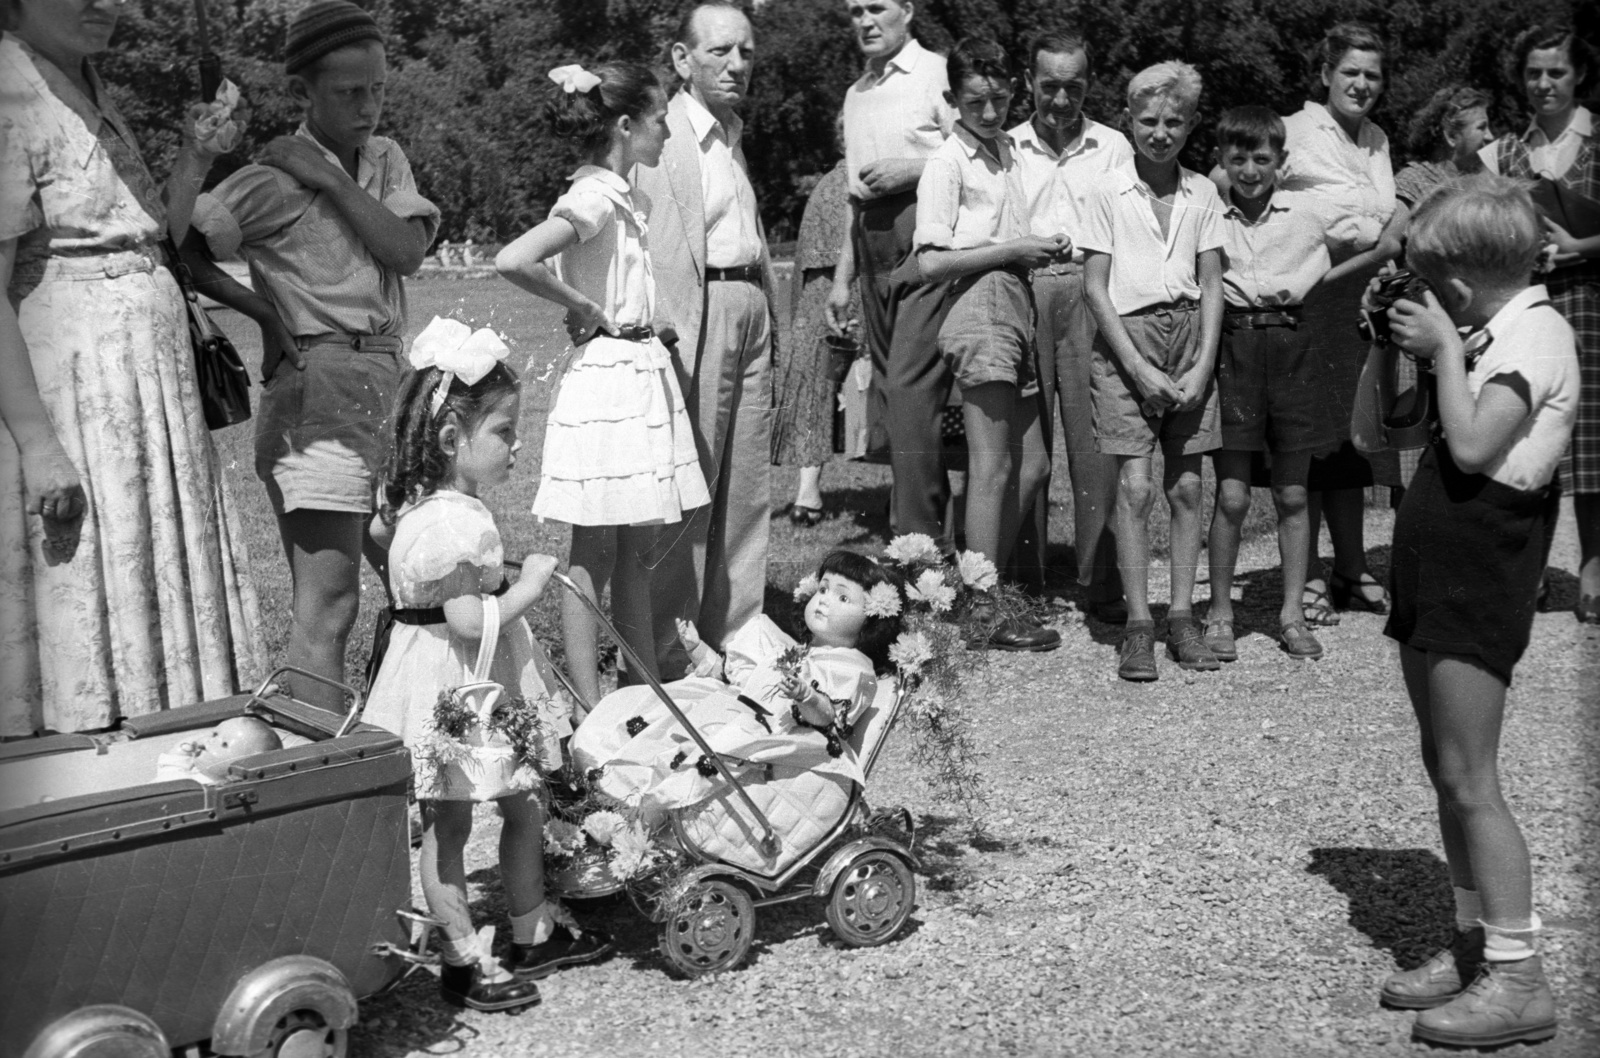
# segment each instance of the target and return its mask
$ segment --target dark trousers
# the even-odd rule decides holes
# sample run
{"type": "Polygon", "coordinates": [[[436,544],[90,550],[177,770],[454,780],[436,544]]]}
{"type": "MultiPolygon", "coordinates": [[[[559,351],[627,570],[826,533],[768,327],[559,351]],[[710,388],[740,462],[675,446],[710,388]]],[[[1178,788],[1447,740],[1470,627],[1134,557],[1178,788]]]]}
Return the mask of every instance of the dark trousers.
{"type": "Polygon", "coordinates": [[[912,236],[916,221],[915,193],[905,192],[860,205],[852,234],[862,308],[863,327],[873,364],[875,391],[883,396],[870,444],[877,448],[887,441],[893,473],[893,510],[897,533],[919,532],[941,540],[948,489],[940,426],[954,377],[938,352],[937,338],[951,300],[948,284],[921,282],[912,250],[912,236]]]}

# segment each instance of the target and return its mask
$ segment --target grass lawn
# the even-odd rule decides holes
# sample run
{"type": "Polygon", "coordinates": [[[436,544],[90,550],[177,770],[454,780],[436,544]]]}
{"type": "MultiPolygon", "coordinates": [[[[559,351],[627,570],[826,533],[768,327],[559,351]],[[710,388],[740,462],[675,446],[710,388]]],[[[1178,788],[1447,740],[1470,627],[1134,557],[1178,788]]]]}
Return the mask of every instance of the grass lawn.
{"type": "MultiPolygon", "coordinates": [[[[518,559],[534,550],[566,558],[570,538],[565,526],[541,524],[529,513],[537,487],[544,421],[567,347],[558,309],[515,290],[496,277],[474,278],[428,275],[408,282],[410,336],[438,314],[479,326],[491,326],[506,337],[524,384],[521,428],[524,446],[514,481],[485,498],[497,518],[508,558],[518,559]]],[[[796,529],[784,514],[795,489],[796,470],[774,467],[772,492],[775,506],[768,571],[769,608],[782,619],[792,586],[833,546],[875,551],[887,542],[888,468],[877,465],[836,460],[825,469],[823,487],[830,517],[814,529],[796,529]]],[[[253,471],[253,422],[215,434],[244,518],[271,659],[280,659],[289,634],[291,591],[289,573],[265,491],[253,471]]],[[[1060,448],[1056,464],[1064,470],[1052,481],[1050,523],[1050,590],[1064,598],[1082,598],[1073,580],[1072,497],[1060,448]]],[[[347,674],[354,680],[364,671],[375,613],[384,604],[381,586],[370,570],[365,570],[362,609],[347,652],[347,674]]],[[[216,310],[212,315],[237,345],[254,377],[259,377],[260,341],[256,326],[232,311],[216,310]]],[[[550,594],[530,617],[537,632],[552,646],[559,642],[556,596],[550,594]]],[[[1247,538],[1271,532],[1274,524],[1269,493],[1259,489],[1246,528],[1247,538]]],[[[1158,502],[1150,523],[1155,555],[1166,555],[1167,519],[1164,504],[1158,502]]],[[[1159,571],[1152,585],[1153,597],[1161,598],[1165,589],[1159,571]]],[[[1211,492],[1211,467],[1206,463],[1207,492],[1211,492]]]]}

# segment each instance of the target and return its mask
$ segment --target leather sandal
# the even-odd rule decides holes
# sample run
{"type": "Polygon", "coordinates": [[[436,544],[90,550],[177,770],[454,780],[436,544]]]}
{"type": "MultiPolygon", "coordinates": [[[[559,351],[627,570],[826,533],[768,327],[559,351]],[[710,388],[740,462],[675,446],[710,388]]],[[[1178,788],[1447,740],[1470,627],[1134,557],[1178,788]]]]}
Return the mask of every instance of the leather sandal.
{"type": "Polygon", "coordinates": [[[1284,652],[1297,659],[1312,660],[1319,659],[1324,653],[1323,647],[1304,622],[1291,622],[1280,629],[1278,640],[1284,652]]]}
{"type": "Polygon", "coordinates": [[[1333,627],[1340,624],[1341,618],[1330,602],[1328,595],[1324,590],[1313,588],[1308,585],[1302,590],[1302,607],[1304,620],[1308,626],[1323,627],[1333,627]]]}
{"type": "Polygon", "coordinates": [[[1233,621],[1229,619],[1212,619],[1208,618],[1204,626],[1203,642],[1218,660],[1224,662],[1231,662],[1238,660],[1238,654],[1233,621]]]}
{"type": "Polygon", "coordinates": [[[1339,610],[1361,611],[1382,615],[1389,613],[1389,599],[1387,591],[1370,573],[1364,572],[1359,578],[1351,579],[1335,570],[1328,580],[1328,593],[1335,608],[1339,610]],[[1370,598],[1365,591],[1369,587],[1379,588],[1379,599],[1370,598]]]}

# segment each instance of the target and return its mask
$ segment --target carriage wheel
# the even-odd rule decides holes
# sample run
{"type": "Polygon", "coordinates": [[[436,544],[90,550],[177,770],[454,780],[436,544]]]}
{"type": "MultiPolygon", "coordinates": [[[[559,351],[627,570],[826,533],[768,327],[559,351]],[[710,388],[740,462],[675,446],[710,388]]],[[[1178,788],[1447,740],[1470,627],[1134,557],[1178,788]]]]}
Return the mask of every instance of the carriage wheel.
{"type": "Polygon", "coordinates": [[[720,880],[711,880],[692,885],[663,925],[660,949],[672,965],[688,976],[696,977],[733,968],[743,961],[753,941],[755,914],[752,899],[738,886],[720,880]]]}
{"type": "Polygon", "coordinates": [[[348,1030],[331,1028],[320,1014],[312,1010],[295,1010],[281,1018],[273,1028],[266,1047],[251,1058],[345,1058],[348,1047],[348,1030]]]}
{"type": "Polygon", "coordinates": [[[24,1058],[169,1058],[170,1052],[167,1039],[155,1021],[143,1013],[120,1005],[102,1004],[84,1007],[62,1016],[41,1032],[24,1053],[24,1058]]]}
{"type": "Polygon", "coordinates": [[[880,946],[897,935],[908,919],[915,903],[915,879],[910,869],[900,856],[882,849],[871,849],[854,858],[834,883],[826,910],[828,924],[841,941],[853,947],[880,946]]]}

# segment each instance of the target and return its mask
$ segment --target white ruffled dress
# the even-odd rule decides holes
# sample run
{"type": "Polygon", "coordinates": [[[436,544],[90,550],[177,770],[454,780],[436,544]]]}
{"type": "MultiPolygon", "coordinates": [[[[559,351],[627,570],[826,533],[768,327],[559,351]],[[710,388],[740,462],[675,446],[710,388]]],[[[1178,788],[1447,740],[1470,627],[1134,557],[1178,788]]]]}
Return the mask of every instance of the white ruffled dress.
{"type": "MultiPolygon", "coordinates": [[[[401,511],[390,549],[390,579],[396,605],[403,608],[439,608],[449,599],[495,592],[504,579],[503,547],[492,515],[478,499],[453,491],[440,489],[401,511]]],[[[431,766],[414,751],[433,733],[433,718],[440,691],[473,681],[479,642],[454,635],[446,623],[418,625],[396,623],[379,672],[370,690],[363,720],[399,735],[413,751],[419,799],[450,799],[428,782],[431,766]]],[[[507,693],[543,702],[540,716],[554,739],[571,733],[570,704],[563,695],[549,693],[557,684],[547,656],[523,618],[503,623],[489,678],[503,685],[507,693]]],[[[536,762],[545,771],[558,768],[560,759],[536,762]]],[[[527,788],[532,789],[538,778],[527,770],[527,788]]]]}
{"type": "MultiPolygon", "coordinates": [[[[710,502],[671,353],[657,337],[630,341],[601,334],[576,349],[563,374],[546,425],[539,487],[532,508],[537,517],[579,525],[632,525],[680,522],[684,512],[710,502]]],[[[655,290],[647,251],[644,215],[636,210],[625,179],[608,169],[587,164],[578,170],[569,191],[556,202],[549,215],[570,221],[581,239],[556,259],[557,276],[603,306],[619,328],[648,328],[653,322],[655,290]]]]}

